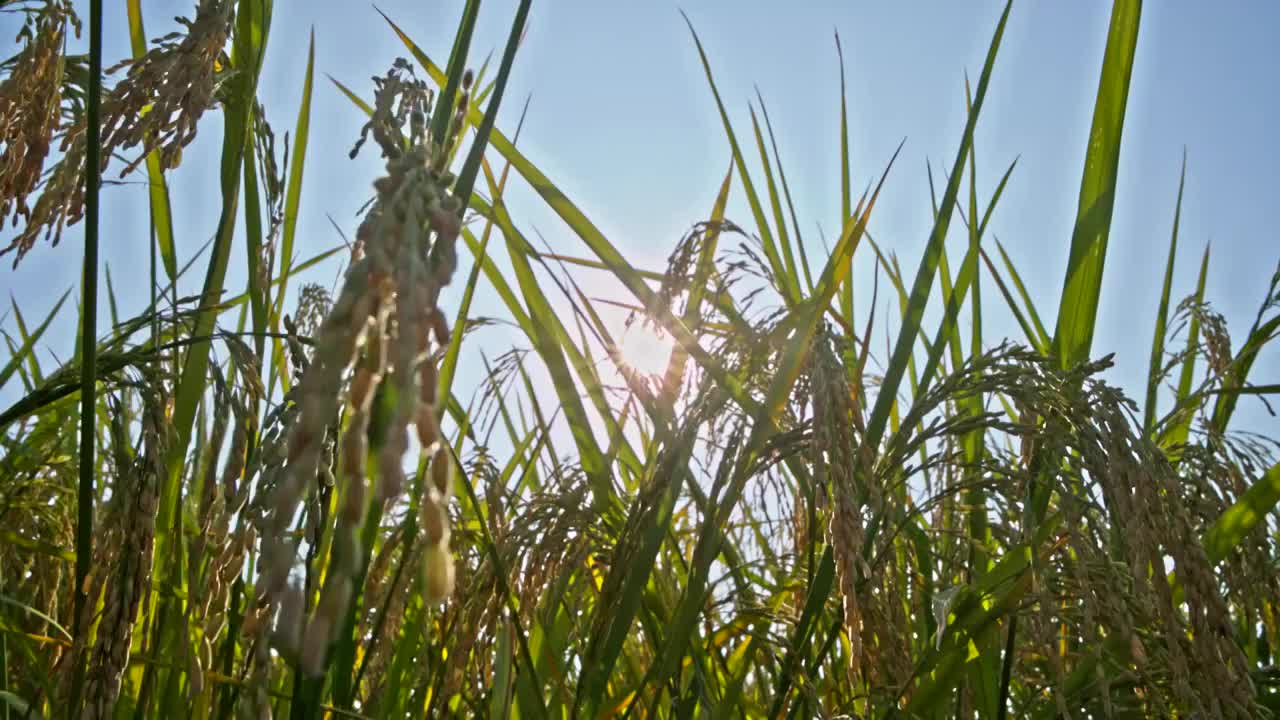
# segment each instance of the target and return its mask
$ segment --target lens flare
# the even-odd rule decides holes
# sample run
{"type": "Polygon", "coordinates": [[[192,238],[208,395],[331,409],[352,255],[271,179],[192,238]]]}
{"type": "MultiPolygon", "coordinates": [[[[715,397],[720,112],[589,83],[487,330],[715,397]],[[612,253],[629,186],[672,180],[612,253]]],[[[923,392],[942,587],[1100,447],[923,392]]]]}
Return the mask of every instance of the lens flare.
{"type": "Polygon", "coordinates": [[[636,322],[625,331],[617,349],[623,362],[636,372],[651,376],[660,376],[666,371],[673,345],[671,337],[656,328],[647,327],[644,323],[636,322]]]}

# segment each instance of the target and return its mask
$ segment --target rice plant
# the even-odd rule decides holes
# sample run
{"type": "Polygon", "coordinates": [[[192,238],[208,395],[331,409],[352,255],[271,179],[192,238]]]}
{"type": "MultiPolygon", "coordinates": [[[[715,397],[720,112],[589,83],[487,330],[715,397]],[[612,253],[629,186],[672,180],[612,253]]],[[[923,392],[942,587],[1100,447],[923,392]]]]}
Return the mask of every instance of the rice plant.
{"type": "Polygon", "coordinates": [[[6,250],[16,264],[40,245],[83,223],[85,267],[74,356],[47,368],[38,352],[68,296],[34,324],[15,302],[0,383],[18,398],[0,412],[0,712],[6,717],[380,718],[1269,717],[1280,708],[1277,438],[1244,432],[1233,419],[1242,395],[1265,403],[1278,387],[1251,376],[1258,356],[1280,331],[1280,267],[1243,336],[1205,298],[1206,252],[1196,289],[1179,302],[1173,286],[1181,185],[1141,406],[1107,379],[1114,359],[1093,352],[1141,2],[1116,0],[1111,14],[1072,242],[1053,331],[1044,324],[1009,253],[983,243],[1013,166],[986,199],[977,193],[975,137],[1013,3],[998,17],[932,217],[932,231],[912,277],[873,235],[875,209],[897,154],[860,197],[852,190],[845,88],[840,86],[841,232],[826,252],[805,241],[764,99],[751,108],[751,135],[740,137],[716,87],[711,49],[688,27],[734,160],[706,216],[690,218],[661,272],[637,268],[496,122],[532,3],[520,2],[495,67],[469,62],[480,2],[466,2],[443,66],[388,17],[388,34],[404,47],[370,83],[331,79],[367,122],[349,152],[382,155],[352,242],[299,262],[294,251],[315,76],[313,46],[292,134],[274,129],[256,91],[274,15],[271,0],[198,0],[180,32],[148,42],[140,0],[127,0],[132,56],[103,72],[100,1],[18,0],[2,4],[24,23],[0,83],[0,214],[15,228],[6,250]],[[148,306],[122,318],[106,273],[109,322],[97,304],[98,206],[113,196],[99,175],[146,176],[151,226],[148,306]],[[179,266],[167,177],[184,171],[181,150],[221,111],[220,212],[198,294],[180,295],[189,266],[179,266]],[[504,197],[509,181],[525,182],[582,244],[541,250],[504,197]],[[647,368],[603,316],[620,304],[660,362],[647,368]],[[493,321],[516,327],[520,342],[495,354],[474,338],[493,321]],[[984,338],[982,316],[1009,312],[1023,336],[984,338]],[[582,273],[596,273],[624,290],[611,302],[587,294],[582,273]],[[83,17],[90,31],[87,59],[65,52],[83,17]],[[227,287],[228,270],[243,240],[246,287],[227,287]],[[500,300],[505,318],[473,316],[481,292],[500,300]],[[345,261],[336,285],[311,269],[331,256],[345,261]],[[476,386],[457,381],[461,362],[486,369],[476,386]],[[855,261],[875,270],[873,287],[854,286],[855,261]],[[732,192],[746,198],[747,217],[726,217],[732,192]],[[945,252],[954,233],[968,240],[959,264],[945,252]]]}

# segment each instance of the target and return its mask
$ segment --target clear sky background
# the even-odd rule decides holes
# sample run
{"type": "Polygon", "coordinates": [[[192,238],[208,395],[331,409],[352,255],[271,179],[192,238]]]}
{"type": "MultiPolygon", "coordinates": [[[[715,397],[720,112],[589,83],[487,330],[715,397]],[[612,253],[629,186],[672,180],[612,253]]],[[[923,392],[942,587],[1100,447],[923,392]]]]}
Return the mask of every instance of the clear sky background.
{"type": "MultiPolygon", "coordinates": [[[[499,123],[512,132],[525,96],[533,97],[519,145],[637,264],[656,269],[692,223],[705,218],[729,162],[729,151],[696,51],[679,11],[682,6],[702,38],[736,129],[745,140],[751,130],[747,107],[757,84],[768,105],[811,258],[822,255],[818,226],[830,237],[839,226],[839,71],[832,31],[839,30],[845,49],[855,187],[877,178],[899,141],[907,140],[871,222],[876,239],[899,256],[910,281],[932,224],[925,165],[949,169],[963,129],[965,71],[975,83],[1003,3],[995,2],[666,2],[535,1],[528,39],[520,51],[499,123]]],[[[1280,191],[1280,42],[1280,4],[1265,1],[1214,3],[1160,0],[1144,7],[1123,146],[1118,192],[1094,354],[1119,353],[1113,378],[1138,399],[1142,396],[1184,145],[1189,159],[1173,301],[1191,292],[1205,243],[1214,245],[1206,296],[1229,319],[1237,345],[1242,341],[1280,256],[1274,213],[1280,191]]],[[[1021,158],[988,230],[1010,250],[1051,332],[1062,283],[1111,4],[1027,1],[1015,3],[977,131],[979,191],[984,203],[1009,162],[1021,158]]],[[[351,236],[379,164],[374,150],[346,158],[365,118],[324,78],[327,73],[370,97],[369,76],[382,73],[403,49],[371,4],[278,0],[260,96],[278,136],[292,129],[300,97],[309,31],[315,30],[317,72],[298,237],[301,258],[340,242],[328,216],[351,236]]],[[[102,216],[104,254],[126,317],[144,306],[147,281],[147,211],[141,172],[130,186],[107,188],[102,216]]],[[[171,180],[181,260],[189,257],[216,230],[219,117],[215,111],[171,180]]],[[[77,227],[55,248],[41,243],[15,272],[4,261],[0,277],[32,323],[78,278],[82,236],[77,227]]],[[[384,0],[380,6],[439,61],[446,59],[462,0],[384,0]]],[[[530,235],[538,229],[557,253],[587,255],[584,245],[514,179],[507,198],[517,224],[530,235]]],[[[503,45],[514,3],[489,1],[482,8],[475,58],[503,45]]],[[[989,280],[983,276],[987,342],[1019,333],[989,280]]],[[[167,33],[194,2],[144,1],[149,37],[167,33]]],[[[107,2],[107,64],[128,53],[123,2],[107,2]]],[[[43,356],[68,357],[75,314],[67,313],[52,329],[43,356]]],[[[1238,415],[1243,425],[1275,435],[1280,425],[1254,400],[1245,400],[1238,415]]],[[[1273,346],[1254,367],[1254,382],[1280,382],[1280,354],[1273,346]]],[[[243,235],[238,236],[228,288],[243,288],[243,235]]],[[[728,215],[749,228],[751,217],[737,190],[728,215]]],[[[204,274],[201,259],[185,288],[196,293],[204,274]]],[[[475,312],[502,316],[499,305],[484,298],[475,312]]],[[[15,18],[2,17],[0,36],[13,38],[15,18]]],[[[870,297],[869,275],[859,274],[861,303],[870,297]]],[[[334,268],[307,278],[332,284],[334,268]]],[[[952,249],[966,242],[953,222],[952,249]]],[[[4,405],[16,397],[12,386],[0,392],[4,405]]]]}

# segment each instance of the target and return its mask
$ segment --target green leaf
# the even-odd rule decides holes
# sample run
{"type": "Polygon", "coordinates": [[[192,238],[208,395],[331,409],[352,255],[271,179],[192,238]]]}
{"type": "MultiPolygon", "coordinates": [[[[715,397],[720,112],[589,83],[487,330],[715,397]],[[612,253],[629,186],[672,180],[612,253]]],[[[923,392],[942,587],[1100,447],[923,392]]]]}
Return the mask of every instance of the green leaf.
{"type": "Polygon", "coordinates": [[[492,208],[497,222],[507,240],[509,253],[516,277],[528,308],[530,339],[549,372],[570,429],[580,452],[583,469],[591,484],[595,510],[603,516],[612,515],[616,510],[607,461],[591,430],[589,420],[560,345],[555,336],[553,328],[556,323],[554,311],[541,292],[538,281],[527,258],[523,236],[513,227],[500,198],[496,198],[492,208]]]}
{"type": "MultiPolygon", "coordinates": [[[[175,283],[177,276],[176,246],[172,218],[172,210],[166,176],[160,164],[160,150],[154,150],[147,155],[145,162],[147,173],[151,220],[155,231],[155,242],[169,281],[175,283]]],[[[141,0],[126,0],[126,4],[132,55],[135,60],[146,53],[146,39],[141,12],[141,0]]]]}
{"type": "MultiPolygon", "coordinates": [[[[476,176],[495,124],[498,111],[510,73],[511,67],[527,20],[531,5],[531,0],[522,0],[513,21],[490,100],[483,118],[477,128],[474,140],[458,176],[454,191],[464,207],[468,204],[476,176]]],[[[449,82],[453,83],[461,64],[455,65],[451,56],[449,82]]],[[[453,85],[447,85],[445,89],[445,97],[451,98],[450,92],[453,85]]]]}
{"type": "Polygon", "coordinates": [[[354,104],[363,111],[366,116],[372,116],[374,111],[372,107],[349,88],[331,75],[326,75],[335,86],[354,104]]]}
{"type": "MultiPolygon", "coordinates": [[[[1185,444],[1189,435],[1193,412],[1191,403],[1196,361],[1199,352],[1200,314],[1192,314],[1189,324],[1188,334],[1175,397],[1175,409],[1170,415],[1170,421],[1161,433],[1159,444],[1164,448],[1175,448],[1185,444]],[[1177,408],[1183,408],[1180,412],[1177,408]]],[[[1211,246],[1206,244],[1199,271],[1196,289],[1192,297],[1192,301],[1197,307],[1203,303],[1211,246]]]]}
{"type": "Polygon", "coordinates": [[[1041,321],[1040,316],[1020,276],[1001,243],[997,239],[997,249],[1000,253],[1006,269],[1019,294],[1030,319],[1035,328],[1038,341],[1038,346],[1043,347],[1046,355],[1051,348],[1052,341],[1041,321]]]}
{"type": "Polygon", "coordinates": [[[715,83],[708,59],[700,40],[689,18],[681,11],[696,45],[702,65],[716,103],[726,136],[729,142],[741,182],[758,229],[763,249],[771,271],[782,283],[783,294],[789,305],[794,305],[800,301],[799,290],[793,274],[788,272],[781,258],[767,218],[765,214],[758,194],[753,184],[737,139],[715,83]]]}
{"type": "Polygon", "coordinates": [[[5,704],[5,716],[8,717],[8,711],[12,710],[17,713],[22,717],[27,717],[31,711],[30,705],[20,697],[7,690],[0,691],[0,700],[5,704]]]}
{"type": "Polygon", "coordinates": [[[1142,0],[1115,0],[1113,7],[1081,185],[1078,210],[1054,338],[1053,350],[1063,368],[1068,369],[1088,359],[1094,334],[1106,252],[1115,198],[1123,126],[1138,35],[1142,0]]]}
{"type": "Polygon", "coordinates": [[[1157,409],[1157,395],[1159,387],[1159,378],[1164,362],[1164,354],[1169,302],[1176,255],[1178,233],[1186,169],[1186,152],[1184,147],[1183,160],[1175,208],[1175,212],[1165,273],[1156,318],[1148,376],[1146,399],[1144,409],[1144,432],[1150,434],[1154,428],[1157,409]]]}
{"type": "Polygon", "coordinates": [[[1225,510],[1206,532],[1201,542],[1211,563],[1217,563],[1226,558],[1230,551],[1272,511],[1280,500],[1280,463],[1277,463],[1252,484],[1234,505],[1225,510]]]}
{"type": "Polygon", "coordinates": [[[952,602],[951,613],[955,617],[945,626],[940,643],[941,649],[929,648],[914,670],[919,682],[905,710],[908,717],[924,716],[928,708],[938,707],[943,696],[953,688],[971,659],[970,641],[979,647],[996,632],[1000,618],[1017,611],[1021,600],[1031,588],[1033,555],[1037,553],[1047,554],[1052,548],[1048,544],[1063,519],[1061,514],[1046,516],[1031,540],[1010,549],[980,581],[968,586],[961,586],[958,594],[952,602]]]}
{"type": "Polygon", "coordinates": [[[1010,309],[1022,330],[1028,344],[1042,354],[1047,354],[1049,350],[1049,342],[1046,336],[1039,335],[1030,325],[1026,316],[1013,297],[1007,285],[985,250],[980,249],[980,256],[1010,309]]]}
{"type": "MultiPolygon", "coordinates": [[[[446,66],[447,80],[436,104],[431,121],[430,131],[432,136],[444,143],[454,112],[455,100],[465,68],[469,49],[479,10],[479,0],[468,0],[457,28],[449,59],[446,66]]],[[[517,20],[515,24],[522,24],[522,20],[517,20]]]]}
{"type": "MultiPolygon", "coordinates": [[[[765,103],[757,88],[757,95],[772,149],[789,215],[795,235],[795,244],[800,256],[800,267],[804,275],[809,292],[813,292],[813,282],[796,211],[785,172],[778,149],[776,139],[765,103]]],[[[785,252],[788,258],[791,254],[790,240],[783,234],[785,252]]],[[[778,219],[780,232],[785,228],[784,220],[778,219]]]]}
{"type": "Polygon", "coordinates": [[[250,148],[243,153],[244,211],[244,220],[246,235],[247,294],[249,298],[253,324],[255,353],[261,358],[265,346],[267,326],[267,309],[270,301],[262,284],[261,252],[263,241],[262,206],[255,152],[250,148]]]}
{"type": "MultiPolygon", "coordinates": [[[[839,34],[835,32],[835,41],[840,70],[840,168],[841,190],[841,223],[846,222],[852,213],[851,200],[850,155],[846,90],[845,65],[839,34]]],[[[853,321],[853,298],[852,273],[850,272],[842,289],[841,310],[847,323],[852,325],[853,321]]]]}
{"type": "MultiPolygon", "coordinates": [[[[10,378],[23,362],[34,358],[36,344],[41,338],[69,295],[72,290],[68,289],[59,299],[42,322],[32,332],[27,333],[24,326],[20,324],[22,343],[11,355],[9,359],[0,370],[0,387],[4,387],[10,378]]],[[[33,366],[32,380],[39,381],[39,371],[38,366],[33,366]]],[[[14,301],[15,317],[21,317],[17,310],[16,300],[14,301]]]]}
{"type": "Polygon", "coordinates": [[[43,621],[69,641],[73,639],[73,634],[69,632],[52,617],[38,609],[31,606],[26,603],[3,594],[0,594],[0,604],[11,606],[16,608],[43,621]]]}
{"type": "MultiPolygon", "coordinates": [[[[271,319],[273,332],[280,332],[280,325],[287,291],[288,279],[291,275],[298,217],[308,143],[313,82],[315,45],[313,28],[310,35],[307,64],[302,89],[302,96],[296,121],[286,191],[279,257],[281,282],[278,289],[271,319]]],[[[274,364],[283,389],[287,391],[289,387],[289,377],[283,366],[283,345],[277,337],[273,343],[274,364]]]]}
{"type": "Polygon", "coordinates": [[[605,583],[605,589],[615,589],[613,596],[602,596],[597,606],[597,616],[607,617],[606,630],[598,646],[593,642],[585,660],[578,693],[585,706],[584,717],[594,717],[604,696],[607,684],[626,640],[654,568],[658,553],[669,527],[681,486],[680,476],[693,451],[699,424],[690,424],[688,428],[666,448],[651,477],[646,478],[647,496],[656,498],[651,504],[638,505],[629,520],[629,533],[619,540],[619,547],[638,546],[634,555],[628,556],[626,564],[614,564],[605,583]]]}
{"type": "MultiPolygon", "coordinates": [[[[221,162],[221,185],[222,203],[215,240],[199,305],[200,311],[192,334],[197,340],[187,354],[175,396],[173,422],[178,439],[170,449],[167,462],[170,476],[176,477],[188,447],[197,407],[204,391],[211,344],[208,339],[216,320],[216,309],[222,294],[234,233],[241,177],[242,157],[248,146],[251,111],[266,35],[266,25],[269,21],[269,3],[259,0],[245,3],[237,12],[233,48],[233,64],[243,70],[230,80],[229,95],[224,104],[224,138],[221,162]]],[[[161,508],[167,505],[162,497],[161,508]]]]}
{"type": "MultiPolygon", "coordinates": [[[[483,230],[476,261],[465,286],[453,327],[459,330],[452,335],[440,367],[438,397],[448,397],[451,392],[453,382],[460,357],[462,340],[465,334],[463,330],[468,317],[481,272],[484,267],[489,240],[495,226],[493,220],[487,220],[483,230]]],[[[503,169],[495,189],[495,196],[500,197],[505,188],[510,166],[508,163],[503,169]]],[[[517,141],[527,110],[528,102],[517,126],[513,141],[517,141]]]]}
{"type": "Polygon", "coordinates": [[[26,552],[39,554],[65,562],[74,562],[75,554],[57,546],[34,538],[27,538],[8,529],[0,528],[0,543],[6,544],[26,552]]]}
{"type": "MultiPolygon", "coordinates": [[[[786,221],[782,209],[782,199],[775,182],[771,164],[762,133],[754,108],[750,108],[752,127],[765,177],[768,195],[776,226],[786,272],[785,276],[778,279],[788,286],[794,286],[792,291],[797,297],[801,296],[798,284],[798,273],[789,235],[786,228],[786,221]]],[[[756,91],[763,113],[763,100],[757,87],[756,91]]],[[[779,174],[783,171],[779,161],[779,174]]]]}
{"type": "Polygon", "coordinates": [[[511,633],[507,627],[499,627],[497,634],[497,643],[493,674],[492,691],[489,704],[489,717],[498,720],[506,720],[509,716],[511,708],[513,660],[511,633]]]}
{"type": "Polygon", "coordinates": [[[1266,345],[1280,335],[1280,311],[1264,322],[1264,314],[1280,297],[1280,267],[1277,267],[1276,275],[1256,319],[1244,343],[1233,359],[1223,383],[1223,392],[1217,399],[1211,420],[1212,428],[1219,434],[1225,433],[1235,410],[1240,392],[1232,392],[1246,387],[1248,376],[1258,355],[1266,345]]]}
{"type": "Polygon", "coordinates": [[[774,694],[774,702],[768,717],[778,717],[783,707],[795,677],[795,669],[801,658],[806,657],[813,629],[823,613],[826,599],[834,588],[835,580],[834,558],[831,548],[827,547],[824,551],[805,601],[805,605],[791,638],[781,670],[777,677],[778,684],[774,694]]]}
{"type": "MultiPolygon", "coordinates": [[[[918,384],[913,393],[918,397],[927,391],[940,364],[942,351],[948,339],[956,337],[955,327],[958,315],[970,286],[975,284],[977,277],[976,263],[981,250],[978,244],[985,229],[986,222],[999,199],[1017,161],[1008,168],[997,187],[982,225],[978,227],[958,274],[955,285],[947,299],[944,315],[931,346],[925,368],[918,378],[918,384]]],[[[971,349],[975,355],[981,352],[980,344],[975,344],[971,349]]]]}
{"type": "MultiPolygon", "coordinates": [[[[236,9],[231,62],[240,71],[228,79],[223,103],[224,133],[220,167],[221,208],[213,247],[191,335],[194,339],[186,354],[174,396],[172,422],[175,438],[165,458],[167,472],[160,489],[153,565],[158,582],[171,588],[181,586],[183,577],[182,490],[181,479],[198,409],[205,395],[208,368],[212,349],[211,334],[215,326],[234,238],[244,154],[249,146],[251,113],[273,6],[269,0],[243,0],[236,9]]],[[[179,628],[171,627],[170,619],[182,620],[183,615],[166,600],[157,612],[158,631],[153,634],[152,652],[163,653],[173,652],[171,644],[178,641],[179,628]]],[[[163,702],[171,710],[177,706],[179,670],[169,671],[163,702]]]]}
{"type": "Polygon", "coordinates": [[[975,98],[967,119],[961,142],[933,229],[918,269],[895,346],[868,423],[864,443],[866,447],[876,448],[882,438],[897,392],[913,350],[938,266],[951,216],[955,206],[965,162],[989,83],[994,63],[1012,5],[1011,0],[1006,5],[996,28],[978,84],[975,98]]]}

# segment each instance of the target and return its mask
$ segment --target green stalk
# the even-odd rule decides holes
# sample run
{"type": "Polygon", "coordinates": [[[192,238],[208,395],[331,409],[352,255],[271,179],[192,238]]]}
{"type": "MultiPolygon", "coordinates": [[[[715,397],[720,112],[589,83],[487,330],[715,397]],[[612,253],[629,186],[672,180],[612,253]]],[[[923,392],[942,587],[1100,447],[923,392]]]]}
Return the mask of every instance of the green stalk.
{"type": "MultiPolygon", "coordinates": [[[[73,637],[81,641],[88,628],[83,624],[86,599],[84,588],[92,557],[92,536],[95,486],[96,386],[96,346],[99,195],[101,163],[100,124],[102,60],[102,0],[90,0],[89,53],[90,71],[87,110],[87,128],[85,164],[85,245],[83,258],[81,340],[81,390],[78,506],[76,530],[76,581],[74,597],[73,637]]],[[[67,706],[69,717],[76,717],[86,669],[80,658],[75,658],[70,701],[67,706]]]]}

